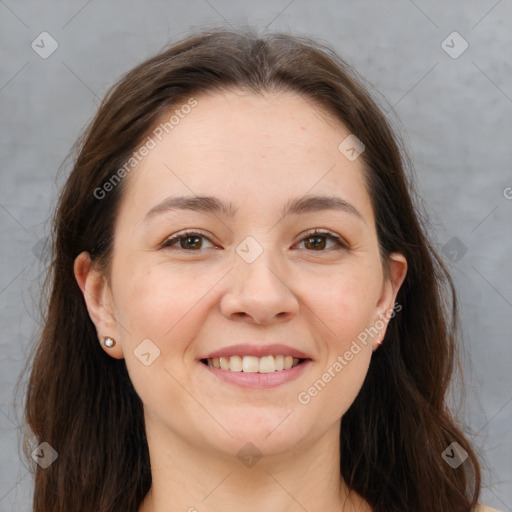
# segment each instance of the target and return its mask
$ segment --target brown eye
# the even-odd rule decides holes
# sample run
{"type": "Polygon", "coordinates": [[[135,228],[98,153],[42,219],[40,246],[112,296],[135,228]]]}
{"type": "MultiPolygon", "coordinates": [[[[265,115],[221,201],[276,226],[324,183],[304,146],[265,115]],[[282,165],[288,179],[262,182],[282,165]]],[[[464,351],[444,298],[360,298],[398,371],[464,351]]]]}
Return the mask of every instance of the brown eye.
{"type": "Polygon", "coordinates": [[[316,252],[325,252],[327,241],[332,241],[336,247],[341,248],[347,248],[346,245],[339,236],[331,232],[316,231],[308,233],[305,237],[303,237],[299,243],[305,243],[307,249],[316,252]]]}
{"type": "Polygon", "coordinates": [[[317,236],[313,237],[309,237],[303,241],[307,242],[305,243],[307,244],[311,244],[309,248],[306,244],[306,248],[321,249],[325,249],[327,237],[323,236],[317,236]]]}
{"type": "Polygon", "coordinates": [[[202,244],[201,243],[201,239],[202,237],[195,235],[186,237],[180,239],[180,247],[184,249],[200,249],[202,244]]]}
{"type": "Polygon", "coordinates": [[[161,246],[163,248],[174,248],[173,246],[179,241],[178,251],[180,249],[191,252],[197,252],[202,248],[203,244],[202,239],[209,241],[207,237],[200,233],[196,232],[186,232],[174,236],[166,240],[161,246]]]}

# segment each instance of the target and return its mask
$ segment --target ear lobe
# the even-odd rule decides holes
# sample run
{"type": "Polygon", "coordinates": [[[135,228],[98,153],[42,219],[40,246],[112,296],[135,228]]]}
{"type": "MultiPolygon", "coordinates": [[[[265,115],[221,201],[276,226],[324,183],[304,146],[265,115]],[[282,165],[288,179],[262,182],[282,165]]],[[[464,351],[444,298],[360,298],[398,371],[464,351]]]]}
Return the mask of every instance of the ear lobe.
{"type": "MultiPolygon", "coordinates": [[[[96,331],[99,339],[102,343],[104,336],[110,336],[118,340],[120,333],[115,315],[111,292],[109,284],[105,276],[97,269],[92,264],[90,256],[88,252],[83,252],[75,259],[74,266],[74,272],[75,278],[82,292],[89,316],[96,327],[96,331]]],[[[111,356],[117,358],[123,358],[122,348],[118,342],[113,348],[107,349],[101,344],[103,349],[111,356]]]]}

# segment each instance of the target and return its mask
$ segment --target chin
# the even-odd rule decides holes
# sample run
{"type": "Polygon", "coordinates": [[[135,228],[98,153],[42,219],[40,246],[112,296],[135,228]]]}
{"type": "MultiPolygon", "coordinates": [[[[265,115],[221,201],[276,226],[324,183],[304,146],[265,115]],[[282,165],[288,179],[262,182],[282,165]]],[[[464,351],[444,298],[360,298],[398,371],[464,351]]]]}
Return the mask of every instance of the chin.
{"type": "MultiPolygon", "coordinates": [[[[289,411],[277,415],[271,414],[264,415],[260,414],[256,411],[251,415],[248,410],[244,419],[237,418],[232,422],[225,421],[223,425],[232,437],[223,436],[220,445],[218,449],[226,452],[230,455],[236,454],[245,447],[249,451],[253,449],[260,452],[264,455],[277,455],[290,450],[299,444],[304,433],[299,429],[290,421],[294,414],[290,414],[289,411]]],[[[226,415],[223,420],[227,420],[226,415]]]]}

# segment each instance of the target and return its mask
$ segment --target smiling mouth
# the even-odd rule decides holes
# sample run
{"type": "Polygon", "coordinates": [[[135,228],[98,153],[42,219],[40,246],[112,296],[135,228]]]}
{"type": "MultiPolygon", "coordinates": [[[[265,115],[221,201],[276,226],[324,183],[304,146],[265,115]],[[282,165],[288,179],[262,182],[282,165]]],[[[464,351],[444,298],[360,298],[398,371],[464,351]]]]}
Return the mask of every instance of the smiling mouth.
{"type": "Polygon", "coordinates": [[[200,359],[203,364],[223,370],[233,372],[256,373],[272,373],[278,371],[288,370],[297,366],[307,360],[290,356],[278,355],[271,355],[262,357],[250,356],[235,356],[200,359]]]}

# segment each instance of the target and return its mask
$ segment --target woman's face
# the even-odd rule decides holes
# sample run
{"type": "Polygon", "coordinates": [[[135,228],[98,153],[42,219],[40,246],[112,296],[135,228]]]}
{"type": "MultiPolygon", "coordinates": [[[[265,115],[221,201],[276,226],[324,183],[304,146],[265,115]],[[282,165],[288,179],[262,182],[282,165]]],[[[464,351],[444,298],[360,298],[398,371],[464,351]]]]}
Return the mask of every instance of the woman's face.
{"type": "Polygon", "coordinates": [[[384,278],[371,203],[365,185],[362,160],[341,144],[351,133],[329,114],[293,93],[256,95],[238,91],[196,96],[197,105],[156,144],[129,175],[116,224],[110,279],[91,289],[85,296],[99,335],[116,337],[117,345],[106,353],[124,358],[134,386],[144,405],[147,429],[169,435],[199,449],[233,456],[249,442],[264,454],[274,454],[315,442],[328,432],[338,431],[340,419],[355,399],[365,378],[373,350],[382,337],[407,266],[401,255],[392,255],[389,278],[384,278]],[[292,356],[302,361],[295,368],[280,369],[292,356]],[[91,303],[94,295],[102,305],[96,311],[91,303]],[[181,240],[165,242],[181,234],[181,240]],[[172,200],[185,197],[173,206],[172,200]]]}

